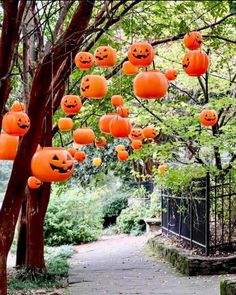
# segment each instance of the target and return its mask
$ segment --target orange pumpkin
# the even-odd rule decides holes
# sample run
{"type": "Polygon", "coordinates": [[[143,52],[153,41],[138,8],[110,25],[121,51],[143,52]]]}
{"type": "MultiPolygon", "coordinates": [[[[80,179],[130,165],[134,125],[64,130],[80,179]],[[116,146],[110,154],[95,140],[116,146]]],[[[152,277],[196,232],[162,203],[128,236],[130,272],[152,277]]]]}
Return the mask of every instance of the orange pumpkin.
{"type": "Polygon", "coordinates": [[[198,51],[199,50],[194,50],[186,53],[183,59],[182,64],[184,71],[190,76],[200,76],[207,72],[209,65],[209,59],[208,55],[204,52],[198,51]]]}
{"type": "Polygon", "coordinates": [[[54,147],[45,147],[40,150],[36,152],[32,158],[31,165],[32,174],[37,178],[42,181],[47,182],[60,181],[64,181],[70,178],[72,175],[74,168],[73,158],[69,152],[62,148],[54,147]]]}
{"type": "Polygon", "coordinates": [[[92,54],[88,52],[80,52],[76,54],[75,59],[75,63],[78,68],[82,70],[87,70],[91,68],[93,66],[94,62],[94,58],[92,54]]]}
{"type": "Polygon", "coordinates": [[[117,107],[117,114],[122,117],[127,118],[129,115],[129,109],[127,107],[119,106],[121,107],[117,107]]]}
{"type": "Polygon", "coordinates": [[[16,101],[12,104],[11,109],[11,111],[14,112],[24,112],[26,109],[25,104],[21,102],[17,101],[16,101]]]}
{"type": "Polygon", "coordinates": [[[85,161],[87,157],[86,153],[83,151],[77,151],[75,154],[74,159],[75,157],[75,161],[76,160],[80,163],[85,161]]]}
{"type": "Polygon", "coordinates": [[[73,133],[73,137],[74,141],[78,144],[85,145],[93,144],[94,140],[95,140],[95,136],[93,130],[89,128],[77,128],[73,133]]]}
{"type": "Polygon", "coordinates": [[[156,129],[153,127],[149,126],[144,128],[143,129],[143,133],[144,137],[150,139],[154,139],[157,135],[156,129]]]}
{"type": "Polygon", "coordinates": [[[97,167],[99,167],[102,163],[102,159],[100,158],[94,158],[92,162],[93,165],[97,167]]]}
{"type": "Polygon", "coordinates": [[[30,178],[29,176],[27,183],[29,187],[29,188],[34,189],[38,189],[42,184],[42,182],[40,180],[33,176],[31,176],[30,178]]]}
{"type": "Polygon", "coordinates": [[[125,62],[124,62],[122,66],[122,71],[123,69],[124,74],[129,75],[135,75],[138,71],[138,67],[137,67],[130,62],[131,61],[127,61],[125,62]]]}
{"type": "Polygon", "coordinates": [[[159,99],[165,96],[167,92],[168,88],[168,83],[167,79],[164,74],[159,71],[147,71],[139,73],[136,77],[135,77],[133,85],[134,93],[136,97],[143,99],[159,99]]]}
{"type": "Polygon", "coordinates": [[[30,127],[30,122],[29,118],[27,114],[23,112],[8,112],[3,116],[2,123],[2,127],[5,132],[10,135],[22,136],[26,134],[28,131],[30,127]]]}
{"type": "Polygon", "coordinates": [[[178,74],[178,71],[174,69],[169,69],[165,71],[165,75],[167,79],[167,80],[172,81],[176,79],[178,74]]]}
{"type": "Polygon", "coordinates": [[[82,106],[82,104],[81,100],[78,96],[74,95],[67,95],[63,97],[61,101],[61,107],[63,111],[67,114],[77,114],[80,110],[82,106]]]}
{"type": "Polygon", "coordinates": [[[116,152],[123,151],[125,150],[125,146],[121,144],[120,144],[116,146],[115,150],[116,152]]]}
{"type": "Polygon", "coordinates": [[[117,156],[119,160],[124,161],[128,160],[129,155],[127,151],[118,151],[117,156]]]}
{"type": "Polygon", "coordinates": [[[5,133],[1,133],[0,136],[0,160],[14,160],[16,156],[19,141],[19,137],[17,136],[11,136],[5,133]]]}
{"type": "Polygon", "coordinates": [[[212,110],[206,109],[202,111],[199,117],[199,119],[202,125],[207,126],[213,126],[217,123],[218,119],[218,115],[216,111],[214,110],[212,110]]]}
{"type": "Polygon", "coordinates": [[[70,118],[60,118],[58,122],[58,128],[62,131],[70,131],[72,129],[73,125],[73,120],[70,118]]]}
{"type": "Polygon", "coordinates": [[[158,167],[158,171],[161,175],[162,174],[166,173],[168,169],[166,165],[159,165],[158,167]]]}
{"type": "Polygon", "coordinates": [[[68,149],[68,152],[72,155],[70,156],[74,157],[77,150],[75,148],[71,147],[68,149]]]}
{"type": "Polygon", "coordinates": [[[113,95],[111,98],[111,104],[115,107],[122,106],[124,102],[123,97],[120,95],[113,95]]]}
{"type": "Polygon", "coordinates": [[[134,140],[142,140],[144,138],[143,131],[141,128],[132,128],[132,129],[129,135],[129,139],[134,140]]]}
{"type": "Polygon", "coordinates": [[[80,91],[81,95],[84,97],[95,99],[100,99],[104,97],[106,95],[107,91],[107,81],[104,77],[97,75],[88,75],[84,76],[81,82],[80,91]]]}
{"type": "Polygon", "coordinates": [[[134,140],[131,142],[131,146],[134,150],[138,150],[142,148],[142,141],[140,140],[134,140]]]}
{"type": "Polygon", "coordinates": [[[95,145],[98,147],[102,148],[106,145],[107,141],[105,137],[101,136],[103,137],[96,138],[95,141],[95,145]]]}
{"type": "Polygon", "coordinates": [[[102,67],[113,67],[116,63],[117,59],[117,55],[115,49],[114,49],[110,46],[101,46],[97,48],[94,55],[95,57],[95,62],[97,66],[102,67]]]}
{"type": "Polygon", "coordinates": [[[128,52],[128,58],[131,63],[136,66],[145,67],[146,67],[152,63],[154,59],[154,55],[155,55],[153,47],[148,43],[145,43],[139,42],[131,45],[128,52]]]}
{"type": "Polygon", "coordinates": [[[126,137],[130,134],[132,127],[130,122],[129,119],[120,117],[121,116],[117,116],[113,118],[110,123],[110,133],[113,137],[118,138],[122,138],[126,137]]]}
{"type": "Polygon", "coordinates": [[[101,132],[105,133],[110,134],[110,128],[109,130],[110,123],[113,118],[117,116],[117,114],[106,114],[102,116],[99,121],[99,128],[101,132]]]}
{"type": "Polygon", "coordinates": [[[203,40],[203,38],[201,33],[196,31],[192,31],[194,32],[187,33],[184,37],[183,42],[184,40],[184,44],[188,49],[193,50],[200,48],[202,44],[203,40]]]}

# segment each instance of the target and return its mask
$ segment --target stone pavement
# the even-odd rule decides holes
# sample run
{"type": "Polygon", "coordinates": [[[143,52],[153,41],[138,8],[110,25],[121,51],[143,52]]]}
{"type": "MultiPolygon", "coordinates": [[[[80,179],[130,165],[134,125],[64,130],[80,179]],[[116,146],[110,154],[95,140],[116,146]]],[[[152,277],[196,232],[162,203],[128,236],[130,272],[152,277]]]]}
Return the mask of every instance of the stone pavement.
{"type": "Polygon", "coordinates": [[[115,295],[123,294],[162,295],[219,295],[219,283],[223,276],[215,276],[209,277],[205,276],[195,277],[186,277],[177,273],[167,264],[157,258],[148,256],[145,249],[145,244],[147,240],[146,236],[134,237],[129,237],[122,235],[117,236],[107,237],[100,241],[85,245],[77,246],[77,253],[71,261],[70,279],[70,288],[72,295],[100,295],[104,294],[115,295]]]}

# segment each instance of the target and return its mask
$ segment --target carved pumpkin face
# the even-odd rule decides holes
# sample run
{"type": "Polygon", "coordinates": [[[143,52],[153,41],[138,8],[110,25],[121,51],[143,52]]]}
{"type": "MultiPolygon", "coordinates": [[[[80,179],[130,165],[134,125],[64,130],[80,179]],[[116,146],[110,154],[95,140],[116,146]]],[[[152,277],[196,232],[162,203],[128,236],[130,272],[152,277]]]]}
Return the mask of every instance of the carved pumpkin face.
{"type": "Polygon", "coordinates": [[[58,121],[58,127],[60,131],[70,131],[72,129],[73,125],[73,120],[70,118],[60,118],[58,121]]]}
{"type": "Polygon", "coordinates": [[[120,161],[124,161],[128,160],[129,155],[127,151],[118,151],[117,156],[120,161]]]}
{"type": "Polygon", "coordinates": [[[144,138],[143,131],[141,128],[132,128],[132,129],[129,135],[129,139],[134,140],[142,140],[144,138]]]}
{"type": "Polygon", "coordinates": [[[11,109],[11,111],[14,112],[24,112],[26,108],[25,109],[25,104],[21,102],[17,101],[16,101],[12,104],[11,109]]]}
{"type": "Polygon", "coordinates": [[[125,146],[121,144],[120,144],[116,146],[115,151],[117,152],[121,151],[125,151],[125,146]]]}
{"type": "Polygon", "coordinates": [[[212,110],[206,109],[202,111],[200,115],[199,119],[202,125],[207,126],[213,126],[217,123],[218,119],[218,115],[216,111],[214,110],[212,110]]]}
{"type": "Polygon", "coordinates": [[[135,77],[133,85],[134,93],[136,97],[143,99],[159,99],[165,96],[167,92],[168,88],[168,81],[164,74],[159,71],[146,71],[140,73],[135,77]]]}
{"type": "Polygon", "coordinates": [[[73,138],[76,143],[82,145],[88,145],[93,144],[94,140],[95,140],[95,136],[93,130],[89,128],[77,128],[73,133],[73,138]]]}
{"type": "Polygon", "coordinates": [[[102,67],[112,67],[116,64],[117,58],[116,51],[110,46],[101,46],[97,48],[94,55],[95,57],[95,62],[97,66],[102,67]]]}
{"type": "Polygon", "coordinates": [[[40,150],[34,154],[32,158],[31,165],[32,174],[37,178],[42,181],[46,182],[61,181],[65,181],[71,177],[74,169],[74,165],[72,157],[69,152],[62,148],[51,147],[45,148],[45,147],[40,150]]]}
{"type": "Polygon", "coordinates": [[[85,97],[95,99],[100,99],[104,97],[106,95],[107,91],[107,81],[104,77],[97,75],[88,75],[84,76],[81,82],[80,91],[82,96],[85,97]]]}
{"type": "Polygon", "coordinates": [[[129,75],[135,75],[138,71],[138,67],[134,65],[129,61],[125,61],[127,62],[124,62],[122,66],[122,71],[123,69],[124,74],[129,75]]]}
{"type": "Polygon", "coordinates": [[[78,96],[74,95],[67,95],[63,97],[61,101],[61,107],[63,111],[67,114],[77,114],[80,110],[82,106],[82,104],[81,100],[78,96]]]}
{"type": "Polygon", "coordinates": [[[146,126],[143,130],[143,133],[144,137],[148,139],[152,139],[156,138],[157,134],[157,132],[155,128],[150,126],[147,127],[146,126]]]}
{"type": "Polygon", "coordinates": [[[140,140],[134,140],[131,142],[131,146],[134,150],[138,150],[142,148],[142,141],[140,140]]]}
{"type": "Polygon", "coordinates": [[[17,136],[12,136],[2,132],[0,135],[0,160],[14,160],[16,156],[19,141],[19,137],[17,136]]]}
{"type": "Polygon", "coordinates": [[[99,128],[101,132],[105,133],[110,134],[110,128],[109,130],[110,123],[113,118],[117,116],[117,114],[106,114],[102,116],[99,121],[99,128]]]}
{"type": "Polygon", "coordinates": [[[38,189],[42,184],[42,182],[40,180],[33,176],[31,176],[30,178],[29,176],[27,183],[29,187],[29,188],[34,189],[38,189]]]}
{"type": "Polygon", "coordinates": [[[118,107],[123,105],[124,101],[123,97],[120,95],[113,95],[111,98],[111,103],[114,107],[118,107]]]}
{"type": "Polygon", "coordinates": [[[80,163],[84,162],[86,160],[87,156],[85,152],[83,151],[77,151],[75,154],[74,159],[75,157],[75,161],[76,160],[80,163]]]}
{"type": "Polygon", "coordinates": [[[151,64],[154,58],[154,51],[152,46],[148,43],[144,43],[138,42],[140,43],[136,43],[132,44],[128,52],[128,58],[131,63],[136,66],[145,67],[151,64]]]}
{"type": "Polygon", "coordinates": [[[117,114],[122,117],[127,118],[129,115],[129,109],[125,107],[121,106],[119,107],[117,107],[117,114]]]}
{"type": "Polygon", "coordinates": [[[203,40],[203,38],[200,32],[199,32],[194,31],[189,33],[184,36],[184,44],[188,49],[193,50],[200,48],[202,44],[203,40]]]}
{"type": "Polygon", "coordinates": [[[102,159],[100,158],[94,158],[92,162],[93,166],[99,167],[102,163],[102,159]]]}
{"type": "Polygon", "coordinates": [[[120,117],[121,116],[116,116],[111,120],[109,128],[110,128],[110,133],[113,137],[118,138],[122,138],[126,137],[130,134],[131,130],[132,127],[130,122],[129,119],[120,117]]]}
{"type": "Polygon", "coordinates": [[[94,62],[94,58],[92,54],[88,52],[80,52],[76,54],[75,59],[75,63],[78,68],[82,70],[87,70],[91,68],[93,66],[94,62]]]}
{"type": "Polygon", "coordinates": [[[182,64],[184,71],[190,76],[200,76],[207,72],[209,64],[209,59],[208,55],[204,52],[201,52],[197,50],[193,50],[186,53],[183,59],[182,64]]]}
{"type": "Polygon", "coordinates": [[[171,81],[175,80],[177,78],[178,72],[174,69],[168,69],[167,71],[166,69],[165,75],[168,80],[171,81]]]}
{"type": "Polygon", "coordinates": [[[101,136],[103,137],[96,138],[95,141],[95,145],[98,147],[102,148],[106,145],[107,141],[105,137],[101,136]]]}
{"type": "Polygon", "coordinates": [[[159,165],[158,167],[158,171],[161,175],[162,174],[166,173],[168,169],[166,165],[159,165]]]}
{"type": "Polygon", "coordinates": [[[28,131],[30,127],[30,122],[29,118],[27,114],[23,112],[8,112],[3,116],[2,125],[3,129],[7,134],[12,135],[21,136],[25,135],[28,131]]]}

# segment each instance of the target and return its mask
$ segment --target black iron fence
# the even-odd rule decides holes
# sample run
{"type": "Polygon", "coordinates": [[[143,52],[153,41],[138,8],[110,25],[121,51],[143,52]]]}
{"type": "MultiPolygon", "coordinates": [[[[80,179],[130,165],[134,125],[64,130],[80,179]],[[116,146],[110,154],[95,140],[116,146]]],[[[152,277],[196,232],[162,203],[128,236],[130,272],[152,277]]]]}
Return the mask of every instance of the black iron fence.
{"type": "Polygon", "coordinates": [[[204,249],[206,255],[217,250],[233,250],[236,245],[236,179],[230,174],[222,176],[212,177],[208,174],[203,178],[194,180],[191,184],[191,186],[180,193],[174,194],[167,190],[162,190],[161,198],[162,202],[162,233],[177,235],[185,241],[192,247],[193,245],[198,246],[204,249]]]}

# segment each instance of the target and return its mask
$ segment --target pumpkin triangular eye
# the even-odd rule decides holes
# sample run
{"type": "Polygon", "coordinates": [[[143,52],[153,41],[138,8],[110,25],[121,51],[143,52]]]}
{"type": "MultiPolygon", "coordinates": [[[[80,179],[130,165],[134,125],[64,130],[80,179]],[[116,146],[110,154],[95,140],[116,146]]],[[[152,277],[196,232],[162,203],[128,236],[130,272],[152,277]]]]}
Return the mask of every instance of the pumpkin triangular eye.
{"type": "Polygon", "coordinates": [[[51,159],[55,160],[59,160],[59,159],[57,155],[53,155],[55,156],[51,159]]]}
{"type": "Polygon", "coordinates": [[[137,52],[137,49],[136,48],[132,51],[137,52]]]}
{"type": "Polygon", "coordinates": [[[67,155],[67,160],[70,161],[71,160],[71,156],[69,155],[67,155]]]}
{"type": "Polygon", "coordinates": [[[104,51],[105,52],[108,50],[105,48],[104,51]]]}
{"type": "Polygon", "coordinates": [[[147,49],[144,50],[147,52],[149,52],[149,50],[147,49]]]}

